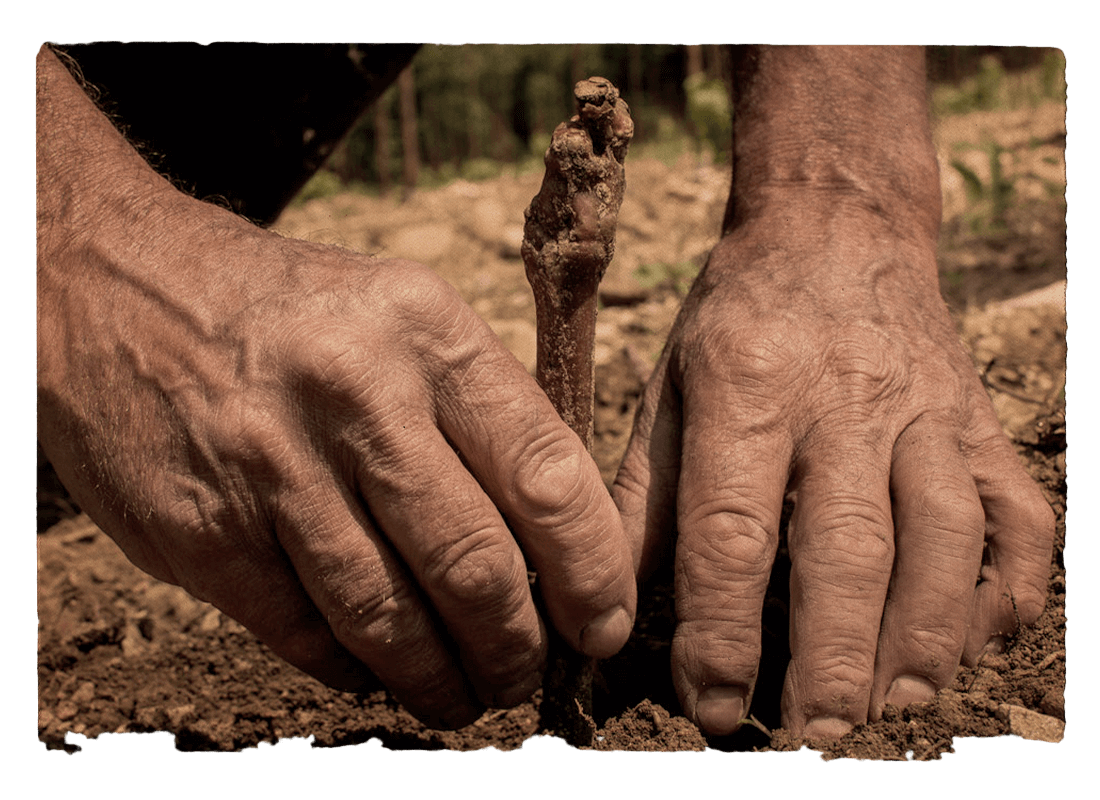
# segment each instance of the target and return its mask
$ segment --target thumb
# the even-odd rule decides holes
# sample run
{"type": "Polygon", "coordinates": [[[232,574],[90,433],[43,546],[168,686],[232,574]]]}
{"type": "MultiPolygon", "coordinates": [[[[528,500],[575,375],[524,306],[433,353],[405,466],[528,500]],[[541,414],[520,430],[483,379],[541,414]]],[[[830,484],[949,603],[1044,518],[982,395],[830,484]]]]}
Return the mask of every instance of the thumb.
{"type": "Polygon", "coordinates": [[[681,424],[681,405],[678,391],[669,378],[669,356],[666,350],[649,381],[639,405],[631,438],[613,486],[612,495],[623,521],[624,532],[633,551],[635,572],[639,582],[646,580],[670,549],[675,528],[677,487],[680,468],[681,424]]]}

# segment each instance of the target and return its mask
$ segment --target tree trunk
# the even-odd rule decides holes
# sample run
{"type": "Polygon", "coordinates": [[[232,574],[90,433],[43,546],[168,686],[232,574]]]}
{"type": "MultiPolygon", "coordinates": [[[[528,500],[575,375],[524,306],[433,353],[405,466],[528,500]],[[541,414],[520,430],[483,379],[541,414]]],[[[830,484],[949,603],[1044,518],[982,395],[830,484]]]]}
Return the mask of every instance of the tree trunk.
{"type": "Polygon", "coordinates": [[[388,99],[393,95],[385,94],[376,101],[374,109],[375,154],[375,165],[378,176],[380,195],[387,196],[391,188],[390,140],[391,133],[390,116],[391,104],[388,99]]]}
{"type": "Polygon", "coordinates": [[[404,193],[405,198],[411,195],[417,185],[419,170],[418,136],[415,83],[411,64],[401,72],[398,80],[400,99],[400,121],[401,127],[404,193]]]}

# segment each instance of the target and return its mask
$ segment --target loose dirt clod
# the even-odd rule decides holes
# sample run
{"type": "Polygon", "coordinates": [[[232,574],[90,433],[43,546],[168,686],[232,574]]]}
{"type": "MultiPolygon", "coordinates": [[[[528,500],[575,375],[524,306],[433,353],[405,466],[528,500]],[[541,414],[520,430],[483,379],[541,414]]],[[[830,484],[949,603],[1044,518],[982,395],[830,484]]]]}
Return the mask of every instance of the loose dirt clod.
{"type": "MultiPolygon", "coordinates": [[[[634,130],[628,107],[609,80],[595,77],[577,83],[574,90],[578,114],[555,129],[545,160],[546,170],[542,186],[526,211],[521,253],[535,299],[537,328],[537,379],[564,421],[578,434],[590,452],[593,440],[594,347],[598,286],[614,254],[614,235],[625,184],[623,162],[634,130]]],[[[596,728],[591,718],[591,660],[577,654],[561,641],[552,640],[542,713],[544,727],[576,746],[591,746],[596,728]]]]}

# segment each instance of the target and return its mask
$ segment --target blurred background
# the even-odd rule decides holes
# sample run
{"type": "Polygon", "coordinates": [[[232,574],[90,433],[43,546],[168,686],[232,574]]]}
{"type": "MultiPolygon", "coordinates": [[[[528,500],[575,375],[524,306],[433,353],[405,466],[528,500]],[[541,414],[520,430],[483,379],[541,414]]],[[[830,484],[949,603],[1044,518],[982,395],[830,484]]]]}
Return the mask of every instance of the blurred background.
{"type": "MultiPolygon", "coordinates": [[[[730,138],[728,47],[717,45],[574,44],[570,45],[424,45],[401,76],[365,114],[300,196],[302,200],[347,188],[376,193],[435,186],[457,178],[476,180],[498,176],[506,167],[538,171],[554,126],[572,114],[571,86],[577,81],[595,74],[611,80],[629,102],[637,129],[631,153],[673,161],[685,151],[718,163],[728,160],[730,138]]],[[[1028,47],[938,46],[929,48],[929,76],[935,87],[932,110],[939,116],[1030,105],[1065,97],[1064,58],[1057,49],[1028,47]]]]}

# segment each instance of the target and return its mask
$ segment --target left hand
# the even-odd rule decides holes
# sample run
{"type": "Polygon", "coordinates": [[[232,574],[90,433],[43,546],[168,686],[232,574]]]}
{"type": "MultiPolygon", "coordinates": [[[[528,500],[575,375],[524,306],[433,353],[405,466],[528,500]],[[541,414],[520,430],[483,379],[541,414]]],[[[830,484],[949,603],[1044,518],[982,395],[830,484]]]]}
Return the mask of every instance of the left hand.
{"type": "Polygon", "coordinates": [[[1053,534],[1053,514],[1007,441],[937,289],[934,245],[927,237],[899,235],[897,227],[840,197],[817,192],[785,198],[720,241],[690,294],[647,389],[613,493],[644,574],[675,529],[676,630],[672,652],[674,682],[686,715],[710,734],[729,734],[747,714],[760,661],[762,604],[777,547],[782,499],[791,490],[797,499],[787,538],[791,557],[791,659],[783,694],[783,723],[795,736],[833,737],[880,713],[883,705],[922,701],[951,682],[961,659],[971,664],[987,648],[999,648],[1020,624],[1034,623],[1044,605],[1053,534]]]}

